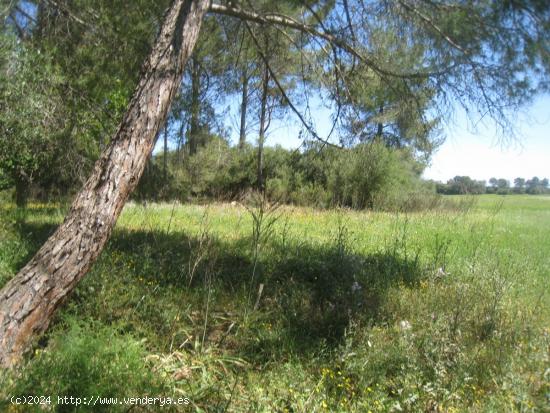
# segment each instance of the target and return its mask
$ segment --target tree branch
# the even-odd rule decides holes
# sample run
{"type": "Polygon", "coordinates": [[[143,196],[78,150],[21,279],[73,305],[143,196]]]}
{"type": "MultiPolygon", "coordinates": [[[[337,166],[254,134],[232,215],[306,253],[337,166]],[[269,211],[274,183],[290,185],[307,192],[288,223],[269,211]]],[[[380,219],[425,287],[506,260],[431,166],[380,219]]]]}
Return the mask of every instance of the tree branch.
{"type": "Polygon", "coordinates": [[[431,19],[415,7],[402,0],[399,0],[399,4],[409,11],[416,15],[424,22],[434,29],[444,40],[454,48],[462,53],[468,57],[468,51],[466,50],[456,42],[449,36],[431,19]]]}
{"type": "Polygon", "coordinates": [[[250,25],[245,21],[246,27],[251,37],[257,48],[257,50],[268,71],[270,76],[275,83],[281,94],[291,109],[296,115],[299,119],[302,124],[314,138],[326,145],[332,146],[337,148],[341,148],[341,146],[332,143],[320,137],[314,129],[305,119],[302,114],[294,105],[286,93],[286,92],[273,71],[266,56],[264,54],[257,38],[250,27],[250,25]]]}
{"type": "Polygon", "coordinates": [[[354,56],[378,74],[382,76],[388,76],[407,79],[414,78],[426,78],[432,76],[445,74],[447,70],[435,72],[413,73],[398,73],[381,67],[372,59],[366,56],[351,45],[332,34],[325,31],[320,31],[313,26],[301,22],[291,17],[277,13],[267,13],[261,14],[241,9],[237,7],[212,3],[208,11],[215,13],[237,18],[244,20],[262,24],[274,24],[294,29],[322,39],[354,56]]]}

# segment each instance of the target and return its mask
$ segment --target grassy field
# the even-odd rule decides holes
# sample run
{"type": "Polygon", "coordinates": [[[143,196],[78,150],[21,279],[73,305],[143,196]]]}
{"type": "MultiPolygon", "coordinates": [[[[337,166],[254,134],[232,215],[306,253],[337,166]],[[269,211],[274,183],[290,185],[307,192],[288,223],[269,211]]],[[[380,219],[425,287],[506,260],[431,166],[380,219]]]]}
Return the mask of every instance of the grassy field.
{"type": "MultiPolygon", "coordinates": [[[[404,214],[282,207],[273,209],[258,202],[244,205],[127,205],[103,254],[57,316],[46,336],[41,338],[20,369],[0,377],[0,399],[12,395],[52,395],[78,396],[127,397],[157,396],[188,397],[190,405],[165,407],[164,411],[298,412],[508,412],[546,412],[550,403],[550,197],[525,196],[450,198],[451,208],[404,214]]],[[[25,212],[3,202],[0,221],[0,285],[4,284],[32,255],[62,219],[64,210],[54,205],[31,205],[25,212]]],[[[78,411],[128,411],[129,406],[80,406],[78,411]]],[[[33,411],[30,406],[3,405],[13,411],[33,411]]],[[[74,406],[51,406],[51,410],[72,411],[74,406]]],[[[132,411],[158,411],[158,406],[140,407],[132,411]]]]}

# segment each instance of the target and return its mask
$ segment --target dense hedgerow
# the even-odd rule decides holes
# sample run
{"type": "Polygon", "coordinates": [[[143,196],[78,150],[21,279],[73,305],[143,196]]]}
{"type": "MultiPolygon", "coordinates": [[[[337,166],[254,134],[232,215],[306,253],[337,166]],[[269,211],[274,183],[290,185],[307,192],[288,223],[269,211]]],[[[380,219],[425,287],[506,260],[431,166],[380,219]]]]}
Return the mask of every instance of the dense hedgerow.
{"type": "MultiPolygon", "coordinates": [[[[381,143],[371,142],[347,149],[337,149],[313,144],[302,151],[291,151],[278,146],[265,149],[264,158],[267,196],[273,201],[305,206],[328,207],[340,206],[355,208],[395,209],[414,208],[415,201],[424,198],[435,198],[435,188],[419,179],[425,165],[415,159],[410,150],[390,148],[381,143]]],[[[247,146],[242,149],[231,147],[222,139],[214,138],[194,155],[183,159],[175,151],[167,154],[167,170],[164,174],[164,159],[162,154],[155,156],[148,166],[135,195],[136,199],[177,200],[202,199],[231,200],[237,199],[257,186],[257,155],[255,147],[247,146]]]]}

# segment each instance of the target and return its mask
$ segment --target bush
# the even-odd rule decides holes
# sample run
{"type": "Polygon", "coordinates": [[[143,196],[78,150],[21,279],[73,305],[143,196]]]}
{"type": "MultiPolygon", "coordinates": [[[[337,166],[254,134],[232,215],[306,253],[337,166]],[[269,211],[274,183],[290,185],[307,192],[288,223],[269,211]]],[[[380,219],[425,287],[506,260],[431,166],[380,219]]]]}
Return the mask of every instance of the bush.
{"type": "MultiPolygon", "coordinates": [[[[302,152],[290,151],[279,146],[265,148],[263,173],[266,183],[266,192],[269,199],[280,202],[319,207],[342,206],[359,209],[370,208],[389,210],[414,209],[434,202],[423,202],[422,197],[433,198],[434,188],[432,184],[423,184],[420,178],[424,165],[416,160],[410,150],[390,148],[379,142],[370,142],[346,149],[324,148],[316,144],[311,144],[302,152]]],[[[185,155],[183,162],[177,160],[176,152],[168,152],[168,171],[165,178],[162,170],[163,154],[155,156],[141,179],[135,196],[141,199],[176,199],[183,201],[189,198],[202,199],[232,200],[257,187],[257,149],[249,145],[242,148],[231,147],[224,139],[212,136],[208,143],[191,156],[185,155]]]]}
{"type": "MultiPolygon", "coordinates": [[[[116,397],[138,397],[163,395],[164,386],[153,375],[145,360],[146,353],[143,344],[126,335],[120,335],[115,329],[90,322],[79,322],[69,319],[67,332],[56,332],[52,344],[43,350],[36,350],[35,355],[22,370],[6,393],[15,396],[40,395],[50,395],[52,405],[56,405],[59,397],[70,396],[86,398],[98,396],[103,398],[116,397]]],[[[73,405],[60,405],[55,410],[60,411],[126,411],[128,406],[121,405],[89,406],[82,404],[77,408],[73,405]]],[[[43,411],[38,406],[34,411],[43,411]]],[[[33,408],[29,404],[25,408],[33,408]]]]}
{"type": "Polygon", "coordinates": [[[388,209],[399,209],[410,194],[420,188],[419,166],[407,150],[396,150],[388,148],[379,142],[360,145],[350,150],[338,153],[336,159],[330,169],[328,180],[328,190],[330,191],[332,204],[360,209],[365,208],[388,209]]]}

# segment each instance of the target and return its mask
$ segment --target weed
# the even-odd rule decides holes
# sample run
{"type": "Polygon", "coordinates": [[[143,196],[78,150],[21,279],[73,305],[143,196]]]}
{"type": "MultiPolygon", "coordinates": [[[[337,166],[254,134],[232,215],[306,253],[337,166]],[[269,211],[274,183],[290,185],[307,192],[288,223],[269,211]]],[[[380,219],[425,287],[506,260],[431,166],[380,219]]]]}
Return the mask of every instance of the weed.
{"type": "MultiPolygon", "coordinates": [[[[433,412],[474,411],[544,411],[548,405],[550,321],[548,287],[550,210],[547,198],[507,197],[486,196],[475,198],[443,197],[432,209],[415,212],[403,208],[399,213],[313,210],[307,208],[275,207],[251,195],[245,205],[216,204],[208,206],[165,204],[127,205],[104,252],[53,322],[52,328],[17,372],[1,374],[0,395],[39,392],[100,392],[104,394],[173,395],[189,397],[194,411],[271,412],[331,411],[342,412],[420,411],[433,412]]],[[[0,218],[0,270],[5,283],[39,247],[63,217],[57,206],[31,204],[24,213],[4,204],[0,218]]]]}

